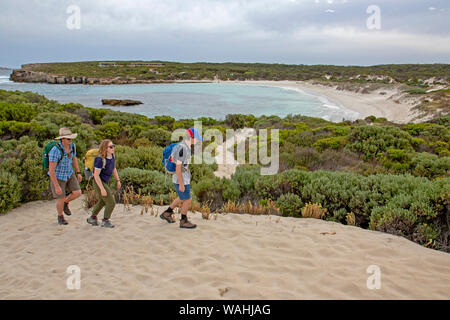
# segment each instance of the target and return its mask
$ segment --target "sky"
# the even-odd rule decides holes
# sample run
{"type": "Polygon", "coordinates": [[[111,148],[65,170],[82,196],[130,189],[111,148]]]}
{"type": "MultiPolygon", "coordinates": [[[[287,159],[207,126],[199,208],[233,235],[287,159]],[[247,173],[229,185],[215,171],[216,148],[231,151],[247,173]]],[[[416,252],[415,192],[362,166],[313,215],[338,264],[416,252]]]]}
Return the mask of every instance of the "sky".
{"type": "Polygon", "coordinates": [[[49,62],[132,60],[156,60],[186,62],[248,62],[298,64],[371,65],[397,63],[450,63],[450,1],[444,0],[211,0],[0,0],[0,66],[17,68],[26,63],[49,62]]]}

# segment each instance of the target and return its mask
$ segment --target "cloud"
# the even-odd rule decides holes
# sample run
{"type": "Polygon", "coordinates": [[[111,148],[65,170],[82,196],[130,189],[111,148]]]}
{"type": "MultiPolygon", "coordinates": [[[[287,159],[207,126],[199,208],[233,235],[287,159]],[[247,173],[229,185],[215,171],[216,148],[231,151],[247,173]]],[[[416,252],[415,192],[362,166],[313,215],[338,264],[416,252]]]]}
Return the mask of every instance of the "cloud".
{"type": "Polygon", "coordinates": [[[0,1],[0,40],[5,50],[0,51],[0,60],[34,59],[33,54],[40,52],[49,59],[61,59],[65,56],[94,60],[107,56],[113,58],[117,56],[163,59],[169,56],[179,60],[238,61],[267,61],[293,63],[362,63],[366,64],[397,61],[448,62],[450,55],[448,31],[450,27],[448,4],[446,0],[434,0],[432,4],[422,0],[378,0],[377,5],[381,8],[382,30],[368,30],[366,26],[367,15],[366,10],[373,1],[317,0],[138,0],[33,0],[0,1]],[[66,23],[68,17],[67,6],[77,4],[81,11],[81,30],[67,30],[66,23]]]}

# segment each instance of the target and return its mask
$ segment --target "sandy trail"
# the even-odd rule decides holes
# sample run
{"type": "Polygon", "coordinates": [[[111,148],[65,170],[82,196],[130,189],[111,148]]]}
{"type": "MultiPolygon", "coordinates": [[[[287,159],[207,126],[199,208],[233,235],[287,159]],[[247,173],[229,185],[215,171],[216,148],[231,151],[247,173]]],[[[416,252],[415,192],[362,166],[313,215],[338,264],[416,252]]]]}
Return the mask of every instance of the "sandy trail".
{"type": "Polygon", "coordinates": [[[216,153],[215,160],[218,165],[218,169],[214,173],[217,177],[222,178],[222,177],[231,178],[231,176],[235,171],[237,166],[244,163],[238,163],[238,161],[234,160],[234,154],[233,150],[234,142],[238,144],[244,141],[248,136],[252,135],[256,131],[252,128],[242,128],[244,129],[237,130],[235,136],[226,138],[228,139],[216,148],[216,153]]]}
{"type": "MultiPolygon", "coordinates": [[[[149,213],[141,215],[141,206],[136,206],[125,212],[123,205],[117,205],[111,220],[117,225],[113,230],[90,226],[86,222],[89,213],[82,208],[82,199],[71,203],[72,216],[67,218],[69,226],[57,226],[54,201],[39,201],[26,204],[0,217],[0,299],[450,299],[450,254],[425,248],[400,237],[319,220],[231,214],[219,215],[216,220],[203,220],[200,213],[190,213],[191,220],[199,226],[194,230],[180,229],[178,223],[170,224],[149,213]],[[77,265],[81,271],[81,289],[67,290],[67,267],[77,265]],[[368,272],[369,265],[378,265],[381,271],[381,289],[367,289],[368,272]]],[[[164,208],[158,207],[158,213],[164,208]]]]}

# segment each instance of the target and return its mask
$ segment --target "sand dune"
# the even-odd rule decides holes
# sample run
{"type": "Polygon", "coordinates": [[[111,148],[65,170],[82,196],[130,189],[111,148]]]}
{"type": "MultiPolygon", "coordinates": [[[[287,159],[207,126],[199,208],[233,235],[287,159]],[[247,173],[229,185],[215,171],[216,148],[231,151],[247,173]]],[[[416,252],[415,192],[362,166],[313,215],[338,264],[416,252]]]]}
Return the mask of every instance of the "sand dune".
{"type": "Polygon", "coordinates": [[[69,226],[57,226],[54,201],[39,201],[26,204],[0,217],[0,299],[450,299],[450,255],[422,247],[405,239],[391,235],[318,220],[230,214],[219,215],[216,220],[203,220],[200,213],[191,213],[192,221],[199,226],[194,230],[179,229],[178,223],[170,225],[150,213],[140,214],[142,208],[137,206],[126,212],[122,204],[117,206],[112,218],[115,229],[93,227],[84,222],[88,215],[79,199],[71,204],[72,216],[68,217],[69,226]],[[67,290],[67,267],[76,264],[81,269],[81,289],[67,290]],[[381,289],[369,290],[366,284],[371,275],[366,272],[369,265],[378,265],[381,271],[381,289]]]}

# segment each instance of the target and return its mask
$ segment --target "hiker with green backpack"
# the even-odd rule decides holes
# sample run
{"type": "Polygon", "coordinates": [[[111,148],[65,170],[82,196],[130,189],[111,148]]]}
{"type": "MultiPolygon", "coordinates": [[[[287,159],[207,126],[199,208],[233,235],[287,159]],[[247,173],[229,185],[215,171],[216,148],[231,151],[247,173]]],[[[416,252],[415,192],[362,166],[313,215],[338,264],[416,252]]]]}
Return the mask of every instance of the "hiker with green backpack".
{"type": "Polygon", "coordinates": [[[82,178],[76,155],[76,145],[71,141],[77,137],[77,133],[72,133],[70,129],[66,128],[59,128],[59,135],[54,141],[50,142],[44,147],[43,158],[43,163],[44,169],[48,171],[52,193],[54,198],[58,199],[56,207],[58,215],[57,222],[61,225],[66,225],[69,223],[64,219],[63,212],[67,215],[72,215],[69,207],[69,203],[82,195],[79,183],[81,182],[82,178]],[[71,192],[67,197],[66,192],[71,192]]]}

